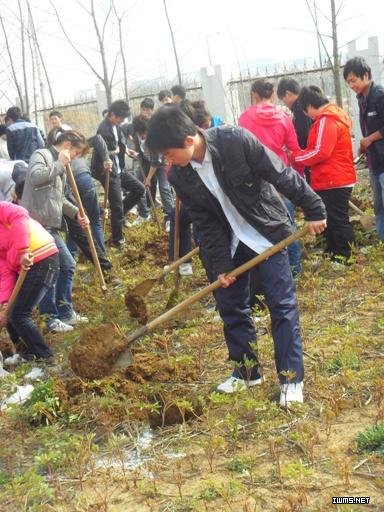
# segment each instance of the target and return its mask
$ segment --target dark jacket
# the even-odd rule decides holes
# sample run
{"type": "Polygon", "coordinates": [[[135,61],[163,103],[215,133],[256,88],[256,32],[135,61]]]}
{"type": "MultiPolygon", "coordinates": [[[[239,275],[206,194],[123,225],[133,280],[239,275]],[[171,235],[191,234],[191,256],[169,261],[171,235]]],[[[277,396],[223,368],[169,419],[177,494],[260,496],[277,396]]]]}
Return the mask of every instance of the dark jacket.
{"type": "MultiPolygon", "coordinates": [[[[107,147],[108,152],[108,156],[113,162],[112,172],[117,173],[116,158],[115,160],[117,146],[115,136],[113,130],[113,126],[108,119],[109,118],[104,118],[98,127],[97,134],[101,136],[105,142],[107,147]]],[[[102,178],[104,175],[104,162],[105,158],[100,155],[99,151],[94,151],[92,156],[91,165],[91,171],[93,176],[98,179],[102,178]]],[[[117,131],[119,142],[121,141],[121,133],[118,126],[117,131]]]]}
{"type": "MultiPolygon", "coordinates": [[[[361,130],[364,137],[365,137],[377,131],[384,137],[384,87],[373,82],[372,82],[367,96],[360,94],[357,95],[359,105],[360,121],[361,130]]],[[[371,170],[375,171],[384,172],[384,138],[370,144],[367,150],[368,165],[371,170]]]]}
{"type": "Polygon", "coordinates": [[[24,160],[27,164],[34,150],[45,148],[45,144],[38,127],[32,123],[19,118],[16,122],[7,127],[7,142],[8,152],[11,160],[24,160]]]}
{"type": "MultiPolygon", "coordinates": [[[[226,126],[216,128],[212,128],[203,133],[208,149],[211,153],[215,174],[222,189],[245,220],[272,243],[276,243],[290,234],[292,229],[292,221],[280,197],[279,192],[296,204],[302,207],[307,220],[320,220],[326,218],[325,208],[320,198],[295,171],[284,166],[283,162],[271,151],[266,148],[248,130],[226,126]]],[[[169,180],[201,232],[202,245],[208,256],[211,267],[217,274],[226,273],[234,268],[230,252],[231,228],[218,201],[208,190],[196,171],[189,165],[183,168],[173,167],[169,174],[169,180]]]]}
{"type": "Polygon", "coordinates": [[[297,100],[293,104],[291,109],[293,116],[293,122],[297,136],[299,145],[301,149],[305,149],[307,146],[307,141],[309,132],[312,124],[312,120],[305,114],[303,110],[300,106],[297,100]]]}

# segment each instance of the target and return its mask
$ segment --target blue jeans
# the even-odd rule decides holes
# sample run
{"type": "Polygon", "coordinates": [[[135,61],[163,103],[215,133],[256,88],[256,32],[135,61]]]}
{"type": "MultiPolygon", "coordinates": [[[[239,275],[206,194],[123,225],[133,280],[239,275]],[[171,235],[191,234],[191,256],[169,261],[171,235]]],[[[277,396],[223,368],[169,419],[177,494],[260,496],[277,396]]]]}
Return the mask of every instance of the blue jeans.
{"type": "Polygon", "coordinates": [[[34,357],[41,358],[48,358],[53,355],[52,351],[47,345],[41,333],[34,322],[32,316],[32,311],[40,302],[49,289],[53,287],[56,280],[59,268],[59,258],[57,254],[44,259],[33,265],[27,274],[22,287],[11,310],[7,327],[8,332],[12,341],[15,345],[18,351],[27,359],[34,357]],[[26,346],[20,347],[21,342],[26,346]]]}
{"type": "MultiPolygon", "coordinates": [[[[302,269],[301,260],[301,245],[300,240],[297,240],[291,244],[288,248],[288,254],[290,266],[294,277],[300,273],[302,269]]],[[[295,209],[295,205],[291,201],[285,197],[282,198],[288,211],[291,217],[293,222],[294,222],[295,209]]],[[[296,226],[295,222],[294,224],[295,228],[296,226]]]]}
{"type": "MultiPolygon", "coordinates": [[[[284,371],[292,372],[294,376],[289,382],[299,382],[303,380],[304,372],[299,320],[294,283],[286,249],[267,259],[253,269],[270,312],[275,353],[275,363],[279,379],[281,383],[287,382],[284,371]]],[[[238,276],[234,284],[226,288],[220,288],[214,292],[218,310],[224,323],[224,333],[229,353],[229,359],[235,362],[240,366],[233,371],[233,376],[240,378],[253,380],[259,378],[257,355],[253,351],[249,344],[256,341],[256,334],[250,306],[250,271],[238,276]],[[244,364],[245,358],[254,362],[253,367],[247,369],[244,364]]],[[[257,254],[240,241],[233,262],[236,267],[251,259],[257,254]]]]}
{"type": "Polygon", "coordinates": [[[376,229],[378,236],[380,240],[384,240],[384,172],[379,173],[381,174],[376,174],[372,171],[370,171],[370,180],[373,194],[374,210],[376,221],[376,229]]]}
{"type": "Polygon", "coordinates": [[[103,252],[105,253],[105,244],[101,220],[100,208],[94,183],[91,174],[87,172],[83,172],[76,176],[75,179],[82,202],[90,222],[90,226],[94,240],[103,252]]]}
{"type": "Polygon", "coordinates": [[[50,288],[40,303],[40,313],[47,316],[47,326],[55,319],[65,320],[70,318],[73,314],[72,294],[73,278],[76,264],[65,243],[59,234],[58,229],[46,229],[51,233],[59,250],[59,273],[55,285],[50,288]]]}

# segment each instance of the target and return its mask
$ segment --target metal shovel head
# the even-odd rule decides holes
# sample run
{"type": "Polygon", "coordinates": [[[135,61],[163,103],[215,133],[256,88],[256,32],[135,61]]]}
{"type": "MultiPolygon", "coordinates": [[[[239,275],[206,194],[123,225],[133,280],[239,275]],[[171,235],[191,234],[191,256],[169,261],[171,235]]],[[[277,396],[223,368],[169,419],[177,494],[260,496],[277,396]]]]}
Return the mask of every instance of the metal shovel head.
{"type": "Polygon", "coordinates": [[[158,278],[148,278],[143,281],[136,286],[131,290],[126,291],[126,297],[131,294],[136,296],[140,296],[143,297],[147,295],[154,285],[158,280],[158,278]]]}
{"type": "Polygon", "coordinates": [[[375,218],[372,216],[366,215],[364,215],[360,217],[360,222],[362,226],[365,231],[370,231],[374,229],[375,225],[375,218]]]}

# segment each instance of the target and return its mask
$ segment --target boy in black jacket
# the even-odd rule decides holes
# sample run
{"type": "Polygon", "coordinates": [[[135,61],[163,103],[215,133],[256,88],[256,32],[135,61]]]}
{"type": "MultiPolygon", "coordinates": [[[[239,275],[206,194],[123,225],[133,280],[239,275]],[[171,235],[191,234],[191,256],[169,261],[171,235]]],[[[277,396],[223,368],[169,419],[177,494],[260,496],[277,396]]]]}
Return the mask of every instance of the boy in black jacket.
{"type": "Polygon", "coordinates": [[[370,180],[373,193],[374,209],[376,220],[376,230],[380,240],[384,240],[384,87],[373,82],[370,68],[363,58],[356,57],[347,61],[344,67],[344,78],[351,89],[356,93],[359,106],[360,122],[361,131],[363,136],[360,142],[359,152],[367,154],[367,162],[370,173],[370,180]]]}
{"type": "MultiPolygon", "coordinates": [[[[201,233],[201,243],[210,275],[216,275],[223,286],[215,292],[218,309],[224,323],[224,331],[230,358],[237,366],[230,377],[217,387],[219,391],[230,393],[261,383],[257,358],[250,344],[256,341],[255,329],[250,313],[249,271],[236,279],[226,276],[228,272],[279,241],[291,233],[291,220],[278,192],[289,198],[293,203],[302,206],[312,234],[322,233],[326,225],[325,207],[320,199],[297,173],[289,169],[270,151],[259,143],[252,134],[240,128],[225,126],[201,132],[179,108],[166,106],[159,109],[148,124],[147,145],[151,151],[159,151],[174,165],[168,177],[201,233]]],[[[271,315],[276,365],[281,385],[280,403],[285,406],[294,401],[303,402],[303,363],[299,321],[294,284],[286,249],[260,264],[256,269],[271,315]]]]}

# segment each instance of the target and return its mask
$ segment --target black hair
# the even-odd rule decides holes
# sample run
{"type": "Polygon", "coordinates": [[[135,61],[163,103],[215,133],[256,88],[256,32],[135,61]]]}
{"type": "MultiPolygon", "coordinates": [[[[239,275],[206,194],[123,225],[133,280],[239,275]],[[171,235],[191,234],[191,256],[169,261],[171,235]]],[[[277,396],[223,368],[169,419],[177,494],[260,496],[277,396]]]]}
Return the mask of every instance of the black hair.
{"type": "Polygon", "coordinates": [[[175,148],[184,148],[185,140],[187,136],[193,136],[197,134],[197,128],[193,122],[179,107],[173,105],[160,107],[151,118],[148,124],[148,129],[146,141],[146,145],[151,152],[162,152],[168,149],[175,148]]]}
{"type": "Polygon", "coordinates": [[[305,112],[309,105],[314,108],[318,108],[330,102],[320,87],[314,85],[306,86],[301,89],[297,102],[305,112]]]}
{"type": "Polygon", "coordinates": [[[8,109],[6,113],[6,117],[7,117],[13,120],[13,121],[17,121],[17,120],[22,118],[22,115],[20,107],[14,106],[8,109]]]}
{"type": "Polygon", "coordinates": [[[370,67],[364,59],[360,57],[355,57],[350,59],[345,63],[343,73],[345,81],[350,73],[356,74],[355,75],[363,80],[365,74],[368,74],[368,79],[370,80],[372,76],[371,69],[370,67]]]}
{"type": "Polygon", "coordinates": [[[153,110],[155,105],[154,104],[154,100],[151,98],[145,98],[141,101],[140,106],[140,108],[144,108],[151,109],[153,110]]]}
{"type": "Polygon", "coordinates": [[[300,85],[295,79],[291,78],[282,78],[279,82],[277,88],[277,95],[280,100],[284,97],[287,92],[290,92],[298,95],[300,92],[300,85]]]}
{"type": "Polygon", "coordinates": [[[165,90],[161,90],[158,94],[158,100],[161,102],[164,98],[168,97],[171,98],[172,96],[172,92],[169,90],[163,89],[165,90]]]}
{"type": "Polygon", "coordinates": [[[211,115],[207,109],[205,100],[200,100],[190,101],[186,99],[179,103],[179,107],[194,123],[197,127],[203,128],[206,123],[211,120],[211,115]]]}
{"type": "Polygon", "coordinates": [[[104,117],[106,113],[107,114],[109,111],[108,107],[107,109],[103,109],[102,113],[102,117],[104,117]]]}
{"type": "Polygon", "coordinates": [[[115,116],[124,118],[128,117],[130,113],[130,109],[128,104],[123,100],[116,100],[118,101],[114,101],[109,107],[108,110],[109,114],[115,114],[115,116]]]}
{"type": "Polygon", "coordinates": [[[5,124],[0,124],[0,136],[5,135],[7,132],[7,128],[5,124]]]}
{"type": "Polygon", "coordinates": [[[183,101],[186,97],[186,89],[181,85],[176,85],[171,88],[171,91],[173,93],[171,94],[179,96],[183,101]]]}
{"type": "Polygon", "coordinates": [[[261,99],[270,99],[274,91],[274,87],[273,83],[266,80],[262,78],[254,80],[256,81],[251,85],[251,91],[258,94],[259,95],[261,99]]]}
{"type": "Polygon", "coordinates": [[[148,118],[142,115],[138,115],[140,116],[135,116],[132,121],[132,126],[134,133],[145,133],[147,132],[148,124],[148,118]]]}
{"type": "Polygon", "coordinates": [[[55,144],[59,145],[63,143],[64,142],[70,142],[71,146],[75,147],[86,146],[87,146],[87,143],[85,137],[81,134],[80,133],[73,130],[65,130],[63,131],[57,135],[55,144]]]}
{"type": "Polygon", "coordinates": [[[50,112],[49,117],[50,118],[54,116],[59,117],[61,120],[63,117],[62,113],[56,110],[54,110],[50,112]]]}

